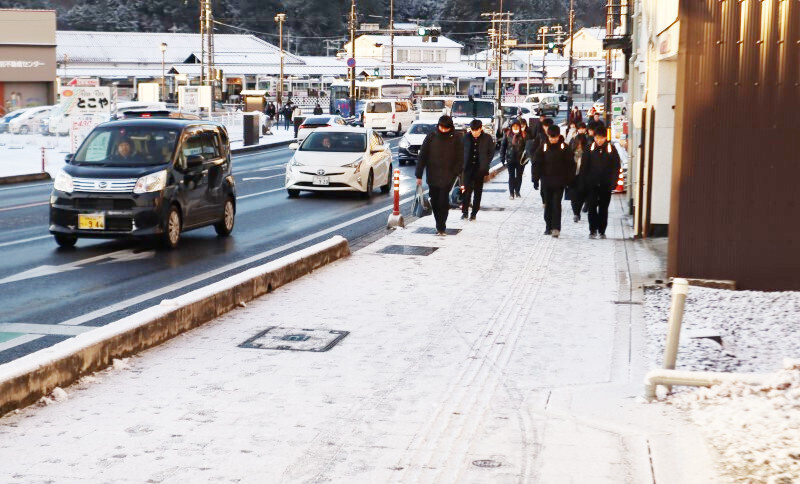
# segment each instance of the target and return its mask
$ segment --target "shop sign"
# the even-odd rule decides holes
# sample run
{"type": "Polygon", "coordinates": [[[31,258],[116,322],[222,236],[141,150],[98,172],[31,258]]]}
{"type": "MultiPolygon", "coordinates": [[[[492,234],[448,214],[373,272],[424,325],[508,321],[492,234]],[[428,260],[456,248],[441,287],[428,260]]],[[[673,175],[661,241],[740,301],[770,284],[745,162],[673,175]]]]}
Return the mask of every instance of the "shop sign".
{"type": "Polygon", "coordinates": [[[106,113],[111,113],[111,103],[110,88],[106,86],[104,87],[64,87],[60,89],[61,102],[62,112],[70,115],[77,114],[106,113]]]}

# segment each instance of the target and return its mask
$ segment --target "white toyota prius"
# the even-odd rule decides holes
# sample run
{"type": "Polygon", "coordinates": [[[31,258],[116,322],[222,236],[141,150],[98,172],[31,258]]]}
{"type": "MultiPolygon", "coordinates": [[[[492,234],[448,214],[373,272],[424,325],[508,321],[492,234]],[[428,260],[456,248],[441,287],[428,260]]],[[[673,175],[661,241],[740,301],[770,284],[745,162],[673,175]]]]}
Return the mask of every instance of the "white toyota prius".
{"type": "Polygon", "coordinates": [[[365,199],[371,197],[377,185],[384,193],[389,191],[392,180],[392,156],[390,148],[377,133],[370,129],[357,127],[332,127],[316,129],[307,136],[301,144],[294,143],[288,146],[296,152],[287,164],[285,186],[290,198],[297,197],[301,191],[352,191],[361,192],[365,199]]]}

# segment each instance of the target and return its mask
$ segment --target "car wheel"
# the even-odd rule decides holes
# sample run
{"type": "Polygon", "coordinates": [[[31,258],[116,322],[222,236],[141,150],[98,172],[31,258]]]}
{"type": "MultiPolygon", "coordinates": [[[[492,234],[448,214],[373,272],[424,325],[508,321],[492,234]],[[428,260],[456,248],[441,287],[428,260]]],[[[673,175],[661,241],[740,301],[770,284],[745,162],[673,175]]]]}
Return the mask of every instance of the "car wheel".
{"type": "Polygon", "coordinates": [[[372,170],[370,170],[367,181],[366,191],[362,194],[362,198],[367,199],[372,198],[374,189],[374,174],[372,170]]]}
{"type": "Polygon", "coordinates": [[[390,191],[393,179],[392,177],[393,175],[393,168],[391,164],[390,163],[388,170],[387,180],[386,184],[380,187],[382,193],[387,193],[390,191]]]}
{"type": "Polygon", "coordinates": [[[30,130],[28,126],[21,126],[19,132],[21,134],[28,134],[30,130]]]}
{"type": "Polygon", "coordinates": [[[294,189],[287,189],[288,197],[291,198],[296,198],[299,196],[300,190],[294,189]]]}
{"type": "Polygon", "coordinates": [[[181,232],[182,224],[180,211],[176,205],[172,205],[168,213],[167,218],[164,223],[162,239],[162,242],[165,247],[169,249],[174,249],[178,246],[181,236],[181,232]]]}
{"type": "Polygon", "coordinates": [[[55,241],[60,247],[65,248],[69,248],[74,247],[77,241],[77,237],[72,235],[60,234],[54,234],[55,241]]]}
{"type": "Polygon", "coordinates": [[[402,132],[402,123],[398,124],[397,130],[395,132],[395,136],[401,136],[402,132]]]}
{"type": "Polygon", "coordinates": [[[234,227],[235,219],[235,206],[232,198],[229,197],[224,204],[223,219],[214,225],[216,233],[220,236],[228,236],[231,234],[234,227]]]}

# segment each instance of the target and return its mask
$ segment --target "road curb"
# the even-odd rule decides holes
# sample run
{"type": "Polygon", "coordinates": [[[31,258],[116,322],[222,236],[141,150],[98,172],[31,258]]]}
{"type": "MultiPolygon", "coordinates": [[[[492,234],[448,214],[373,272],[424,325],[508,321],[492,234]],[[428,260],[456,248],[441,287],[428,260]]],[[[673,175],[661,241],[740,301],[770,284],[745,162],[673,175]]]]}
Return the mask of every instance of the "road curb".
{"type": "Polygon", "coordinates": [[[260,151],[275,147],[286,146],[298,140],[294,139],[295,138],[287,140],[279,141],[274,143],[259,145],[246,146],[241,148],[231,149],[231,154],[239,154],[260,151]]]}
{"type": "Polygon", "coordinates": [[[501,163],[490,168],[489,172],[484,178],[484,183],[488,182],[498,176],[502,171],[506,170],[506,165],[501,163]]]}
{"type": "Polygon", "coordinates": [[[34,181],[51,180],[49,173],[45,172],[46,173],[27,174],[10,176],[0,177],[0,185],[4,185],[20,183],[34,181]]]}
{"type": "Polygon", "coordinates": [[[244,303],[268,293],[325,265],[350,255],[348,241],[340,236],[334,236],[327,240],[263,265],[253,268],[172,300],[164,300],[159,304],[127,317],[0,366],[0,416],[33,403],[56,388],[68,386],[83,376],[110,366],[114,359],[126,357],[159,345],[176,336],[210,321],[244,303]]]}

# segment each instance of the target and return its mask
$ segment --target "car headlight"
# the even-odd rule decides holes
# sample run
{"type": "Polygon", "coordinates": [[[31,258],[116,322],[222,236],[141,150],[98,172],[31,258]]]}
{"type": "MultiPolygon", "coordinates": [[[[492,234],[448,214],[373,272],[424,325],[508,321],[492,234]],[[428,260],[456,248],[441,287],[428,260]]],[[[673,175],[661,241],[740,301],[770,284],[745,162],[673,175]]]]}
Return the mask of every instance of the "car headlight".
{"type": "Polygon", "coordinates": [[[299,162],[295,159],[293,158],[290,163],[289,165],[292,166],[304,166],[303,164],[299,162]]]}
{"type": "Polygon", "coordinates": [[[144,176],[138,179],[132,193],[139,194],[161,191],[166,185],[167,173],[166,169],[161,171],[144,176]]]}
{"type": "Polygon", "coordinates": [[[402,137],[399,143],[399,147],[403,148],[407,148],[411,145],[406,137],[402,137]]]}
{"type": "Polygon", "coordinates": [[[350,168],[355,168],[355,173],[359,173],[361,165],[363,162],[363,158],[362,158],[350,163],[342,166],[350,168]]]}
{"type": "Polygon", "coordinates": [[[73,178],[68,174],[62,170],[57,175],[54,182],[54,189],[57,190],[68,193],[73,193],[73,178]]]}

